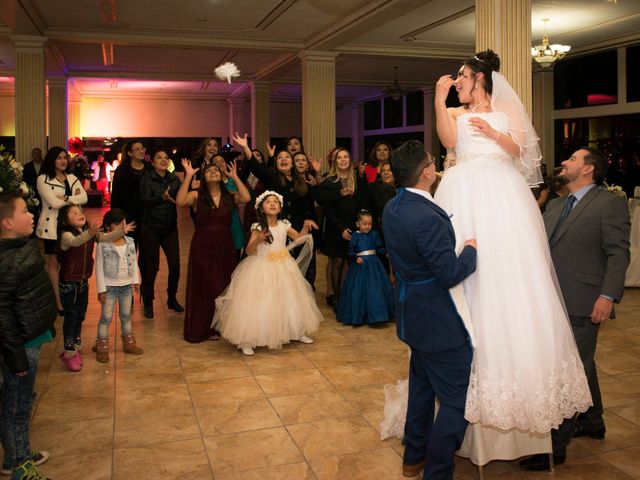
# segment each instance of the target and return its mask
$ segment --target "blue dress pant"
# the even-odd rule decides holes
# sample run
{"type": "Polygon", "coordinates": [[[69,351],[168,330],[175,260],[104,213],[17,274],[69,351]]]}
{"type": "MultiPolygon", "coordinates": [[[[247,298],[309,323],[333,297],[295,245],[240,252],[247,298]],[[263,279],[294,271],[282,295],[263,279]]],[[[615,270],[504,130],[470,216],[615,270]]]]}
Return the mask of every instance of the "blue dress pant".
{"type": "Polygon", "coordinates": [[[409,377],[409,396],[404,438],[405,447],[404,464],[415,465],[426,459],[424,479],[448,480],[453,478],[454,464],[454,454],[461,446],[468,423],[464,417],[465,405],[472,359],[472,347],[466,344],[454,349],[433,353],[411,349],[411,355],[409,377]],[[436,397],[439,402],[438,414],[434,417],[436,397]]]}

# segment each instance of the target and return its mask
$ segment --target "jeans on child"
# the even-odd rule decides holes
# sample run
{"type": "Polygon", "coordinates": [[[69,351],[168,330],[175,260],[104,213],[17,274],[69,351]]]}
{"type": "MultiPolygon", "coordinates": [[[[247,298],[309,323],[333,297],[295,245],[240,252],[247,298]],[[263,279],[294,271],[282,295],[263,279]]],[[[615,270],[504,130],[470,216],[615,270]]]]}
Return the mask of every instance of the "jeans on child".
{"type": "Polygon", "coordinates": [[[101,316],[98,328],[98,338],[103,340],[108,338],[108,329],[113,317],[115,304],[118,303],[118,308],[121,324],[121,335],[129,335],[131,332],[131,312],[133,297],[133,293],[132,284],[122,286],[107,286],[106,289],[105,301],[101,309],[101,316]]]}
{"type": "Polygon", "coordinates": [[[26,376],[20,377],[11,372],[0,356],[0,365],[4,382],[0,418],[0,428],[2,445],[5,457],[2,465],[15,467],[31,459],[31,450],[29,440],[29,426],[34,396],[34,387],[40,351],[39,347],[25,349],[29,365],[26,376]]]}
{"type": "Polygon", "coordinates": [[[63,336],[64,346],[65,350],[74,350],[74,345],[81,345],[81,334],[82,322],[84,321],[88,304],[88,283],[86,279],[81,282],[60,282],[59,287],[60,299],[64,309],[63,336]]]}

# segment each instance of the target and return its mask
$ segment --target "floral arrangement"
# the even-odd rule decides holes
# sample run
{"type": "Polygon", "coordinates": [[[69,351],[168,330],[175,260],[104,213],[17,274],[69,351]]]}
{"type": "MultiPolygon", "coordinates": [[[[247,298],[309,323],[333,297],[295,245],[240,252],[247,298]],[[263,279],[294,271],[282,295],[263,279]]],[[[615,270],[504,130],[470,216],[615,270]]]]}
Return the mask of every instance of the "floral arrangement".
{"type": "Polygon", "coordinates": [[[12,154],[2,145],[0,145],[0,192],[5,191],[20,191],[29,207],[37,206],[39,202],[31,188],[23,180],[22,174],[23,170],[23,166],[13,158],[12,154]]]}
{"type": "Polygon", "coordinates": [[[617,196],[623,197],[626,198],[626,194],[623,190],[622,187],[617,185],[611,184],[612,185],[607,185],[607,191],[617,196]]]}

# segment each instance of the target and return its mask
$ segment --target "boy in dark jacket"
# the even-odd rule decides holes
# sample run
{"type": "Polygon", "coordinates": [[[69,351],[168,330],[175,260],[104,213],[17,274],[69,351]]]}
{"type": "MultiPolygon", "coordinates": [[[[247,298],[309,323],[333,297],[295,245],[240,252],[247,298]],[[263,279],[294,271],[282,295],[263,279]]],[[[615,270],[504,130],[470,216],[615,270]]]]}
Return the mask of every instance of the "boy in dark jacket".
{"type": "Polygon", "coordinates": [[[0,192],[0,367],[3,377],[3,393],[0,411],[0,430],[4,457],[2,473],[11,474],[13,480],[29,479],[47,480],[35,467],[48,459],[48,452],[32,452],[29,442],[29,422],[32,410],[36,374],[41,345],[53,339],[53,326],[57,313],[52,286],[44,268],[44,260],[37,245],[29,237],[33,230],[33,215],[28,212],[26,204],[18,192],[0,192]]]}

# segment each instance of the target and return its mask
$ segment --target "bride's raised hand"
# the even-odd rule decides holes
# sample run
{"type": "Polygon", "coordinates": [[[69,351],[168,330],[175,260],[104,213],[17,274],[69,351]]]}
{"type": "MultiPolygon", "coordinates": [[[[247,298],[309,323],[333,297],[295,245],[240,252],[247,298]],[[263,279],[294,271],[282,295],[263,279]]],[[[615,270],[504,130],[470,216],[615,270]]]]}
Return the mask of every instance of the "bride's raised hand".
{"type": "Polygon", "coordinates": [[[436,101],[440,100],[445,101],[449,93],[450,89],[454,84],[454,80],[451,75],[442,75],[436,83],[435,92],[436,101]]]}
{"type": "Polygon", "coordinates": [[[498,133],[487,121],[479,117],[471,117],[468,121],[470,125],[474,128],[475,131],[483,134],[488,137],[495,139],[498,133]]]}

